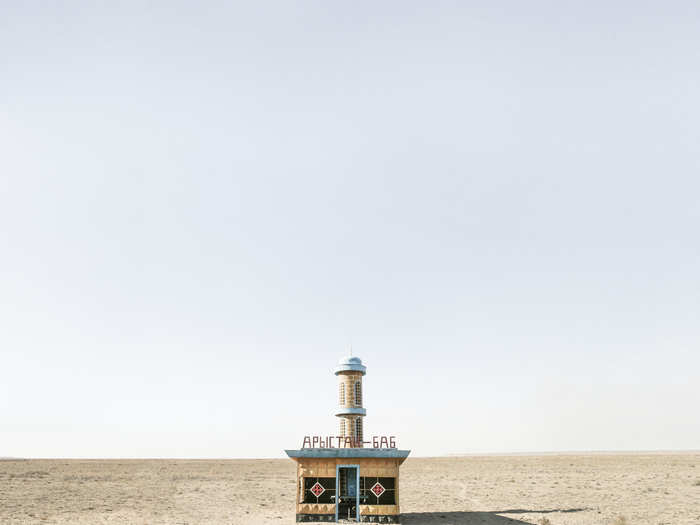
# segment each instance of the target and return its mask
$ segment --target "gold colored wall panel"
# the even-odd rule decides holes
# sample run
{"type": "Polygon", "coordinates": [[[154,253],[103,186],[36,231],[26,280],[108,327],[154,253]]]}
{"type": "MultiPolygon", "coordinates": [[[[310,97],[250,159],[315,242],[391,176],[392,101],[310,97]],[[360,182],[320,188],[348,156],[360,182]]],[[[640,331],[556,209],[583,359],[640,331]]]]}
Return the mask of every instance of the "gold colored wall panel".
{"type": "Polygon", "coordinates": [[[360,514],[369,516],[376,515],[395,515],[399,514],[399,509],[398,505],[360,505],[360,514]]]}
{"type": "Polygon", "coordinates": [[[335,505],[331,504],[298,504],[296,513],[301,514],[335,514],[335,505]]]}

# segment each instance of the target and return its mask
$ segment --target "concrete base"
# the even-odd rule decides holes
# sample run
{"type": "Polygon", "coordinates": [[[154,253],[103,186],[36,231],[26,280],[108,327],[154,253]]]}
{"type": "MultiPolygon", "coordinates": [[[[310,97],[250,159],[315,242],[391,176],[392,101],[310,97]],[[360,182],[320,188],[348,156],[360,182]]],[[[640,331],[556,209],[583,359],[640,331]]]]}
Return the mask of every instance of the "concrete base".
{"type": "MultiPolygon", "coordinates": [[[[335,514],[296,514],[296,522],[308,523],[329,522],[335,522],[335,514]]],[[[396,524],[400,523],[400,515],[366,515],[361,517],[360,521],[363,523],[373,523],[396,524]]],[[[347,520],[343,520],[345,523],[347,520]]]]}
{"type": "Polygon", "coordinates": [[[305,522],[309,523],[320,522],[335,522],[335,514],[296,514],[296,522],[305,522]]]}

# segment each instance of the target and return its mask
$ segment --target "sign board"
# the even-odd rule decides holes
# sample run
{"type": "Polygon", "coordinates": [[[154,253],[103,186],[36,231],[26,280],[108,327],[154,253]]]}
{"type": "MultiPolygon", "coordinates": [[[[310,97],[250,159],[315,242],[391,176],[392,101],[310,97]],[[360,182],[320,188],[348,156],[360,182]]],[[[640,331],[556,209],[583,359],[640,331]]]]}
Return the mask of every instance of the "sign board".
{"type": "Polygon", "coordinates": [[[366,444],[371,444],[373,448],[396,449],[396,436],[373,436],[371,441],[362,441],[353,437],[337,436],[304,436],[302,449],[309,448],[359,448],[366,444]]]}

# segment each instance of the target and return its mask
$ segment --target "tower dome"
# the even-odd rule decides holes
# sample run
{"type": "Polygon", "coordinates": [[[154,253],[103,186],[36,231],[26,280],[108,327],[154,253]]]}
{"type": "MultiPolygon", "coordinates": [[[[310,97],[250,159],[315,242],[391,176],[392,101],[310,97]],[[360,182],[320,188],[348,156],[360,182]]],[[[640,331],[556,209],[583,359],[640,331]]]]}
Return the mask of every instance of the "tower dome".
{"type": "Polygon", "coordinates": [[[349,356],[340,359],[337,367],[335,369],[335,375],[338,375],[343,372],[360,372],[363,376],[366,375],[366,368],[359,357],[349,356]]]}

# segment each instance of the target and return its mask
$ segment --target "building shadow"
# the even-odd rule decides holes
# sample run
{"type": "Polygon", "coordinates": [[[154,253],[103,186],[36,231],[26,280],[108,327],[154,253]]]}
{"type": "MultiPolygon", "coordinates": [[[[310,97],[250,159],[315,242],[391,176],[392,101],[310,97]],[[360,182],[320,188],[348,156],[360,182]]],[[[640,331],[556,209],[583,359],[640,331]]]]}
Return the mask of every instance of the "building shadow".
{"type": "Polygon", "coordinates": [[[589,508],[572,508],[570,509],[555,509],[543,510],[521,509],[512,509],[496,511],[493,511],[493,513],[498,514],[516,514],[535,513],[539,514],[556,513],[569,513],[580,512],[590,510],[589,508]]]}
{"type": "Polygon", "coordinates": [[[556,513],[568,513],[584,511],[584,508],[574,508],[570,509],[531,510],[523,509],[512,509],[488,512],[470,511],[432,512],[410,512],[401,514],[401,525],[417,525],[421,524],[430,525],[509,525],[530,525],[532,524],[517,519],[500,515],[503,514],[518,514],[533,513],[537,514],[556,513]]]}

